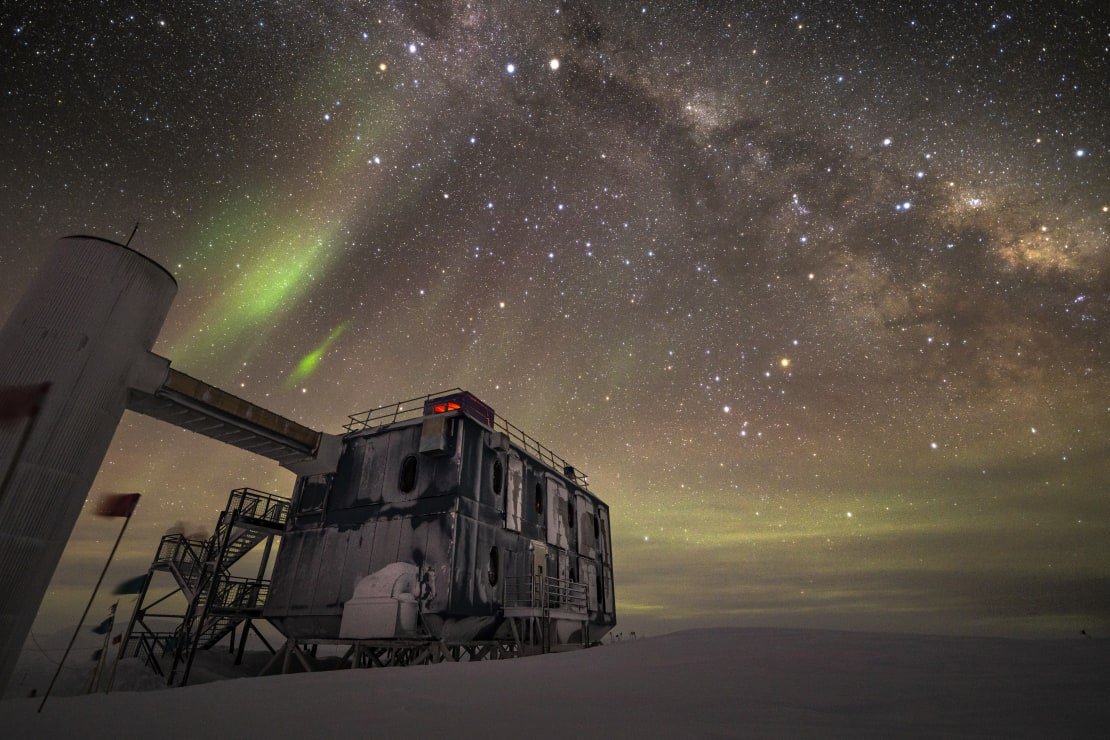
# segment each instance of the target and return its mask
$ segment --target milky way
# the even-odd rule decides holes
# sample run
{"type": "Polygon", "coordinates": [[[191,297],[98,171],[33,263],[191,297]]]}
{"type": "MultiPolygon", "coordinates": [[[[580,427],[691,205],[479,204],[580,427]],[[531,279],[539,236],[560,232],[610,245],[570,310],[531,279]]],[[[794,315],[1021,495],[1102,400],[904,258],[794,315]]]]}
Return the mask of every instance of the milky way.
{"type": "MultiPolygon", "coordinates": [[[[179,3],[162,13],[141,5],[21,3],[0,15],[8,58],[3,79],[0,209],[7,232],[0,256],[0,316],[9,310],[53,238],[77,232],[126,241],[167,267],[182,287],[157,350],[184,371],[315,428],[339,432],[347,414],[443,388],[462,385],[590,475],[591,488],[612,506],[619,629],[653,632],[712,624],[813,625],[842,628],[1036,635],[1110,632],[1110,467],[1108,86],[1110,24],[1097,3],[878,4],[868,3],[513,3],[485,3],[179,3]]],[[[145,570],[161,531],[179,521],[212,523],[230,488],[247,485],[288,494],[293,477],[275,466],[151,420],[127,415],[94,489],[145,492],[116,571],[121,578],[145,570]]],[[[70,621],[118,525],[83,517],[40,615],[41,625],[70,621]]]]}

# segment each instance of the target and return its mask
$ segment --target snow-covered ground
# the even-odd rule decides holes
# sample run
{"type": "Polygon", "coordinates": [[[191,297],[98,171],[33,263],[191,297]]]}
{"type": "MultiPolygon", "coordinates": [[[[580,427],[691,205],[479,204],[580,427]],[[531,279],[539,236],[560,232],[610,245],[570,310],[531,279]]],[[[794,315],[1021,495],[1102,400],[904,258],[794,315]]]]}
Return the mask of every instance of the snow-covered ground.
{"type": "Polygon", "coordinates": [[[955,736],[1103,738],[1110,727],[1110,641],[1086,639],[1039,641],[750,628],[699,630],[609,644],[588,651],[503,661],[318,673],[220,681],[179,689],[51,698],[40,715],[37,698],[0,701],[0,735],[6,738],[224,738],[343,737],[476,738],[951,737],[955,736]]]}

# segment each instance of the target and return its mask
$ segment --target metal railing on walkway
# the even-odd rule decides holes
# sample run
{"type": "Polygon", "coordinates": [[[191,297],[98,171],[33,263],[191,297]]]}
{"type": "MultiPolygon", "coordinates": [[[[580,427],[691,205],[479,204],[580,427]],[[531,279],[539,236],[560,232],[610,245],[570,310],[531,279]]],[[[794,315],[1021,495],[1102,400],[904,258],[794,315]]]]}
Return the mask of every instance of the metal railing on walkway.
{"type": "Polygon", "coordinates": [[[548,577],[539,578],[529,577],[511,577],[506,580],[504,603],[505,608],[527,608],[545,610],[556,610],[586,614],[588,609],[588,594],[586,585],[568,580],[548,577]]]}

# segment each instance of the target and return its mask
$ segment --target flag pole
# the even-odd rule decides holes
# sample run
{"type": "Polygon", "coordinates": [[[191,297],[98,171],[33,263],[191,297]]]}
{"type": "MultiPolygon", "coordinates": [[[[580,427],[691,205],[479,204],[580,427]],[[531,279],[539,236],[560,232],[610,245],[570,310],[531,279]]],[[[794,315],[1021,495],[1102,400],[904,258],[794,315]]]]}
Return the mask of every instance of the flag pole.
{"type": "Polygon", "coordinates": [[[136,621],[140,618],[140,610],[146,597],[153,572],[148,571],[137,596],[125,631],[119,635],[120,647],[115,656],[109,676],[105,693],[110,693],[113,689],[118,664],[125,655],[129,640],[133,632],[136,621]]]}
{"type": "Polygon", "coordinates": [[[104,640],[95,668],[90,677],[90,681],[85,693],[88,694],[92,693],[97,689],[108,649],[110,640],[114,628],[116,611],[119,604],[119,599],[110,608],[110,625],[105,634],[104,640]]]}
{"type": "Polygon", "coordinates": [[[71,639],[60,661],[53,677],[36,712],[41,713],[44,706],[50,695],[67,657],[79,633],[85,618],[90,610],[99,588],[105,576],[130,521],[131,517],[140,495],[141,494],[129,494],[132,500],[126,513],[124,522],[106,562],[94,587],[93,591],[71,639]]]}

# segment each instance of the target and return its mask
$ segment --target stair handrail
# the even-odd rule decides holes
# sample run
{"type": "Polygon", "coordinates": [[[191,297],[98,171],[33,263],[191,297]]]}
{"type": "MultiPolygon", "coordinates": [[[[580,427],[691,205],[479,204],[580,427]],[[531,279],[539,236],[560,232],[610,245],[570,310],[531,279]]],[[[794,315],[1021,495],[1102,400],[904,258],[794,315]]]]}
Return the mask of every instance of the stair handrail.
{"type": "Polygon", "coordinates": [[[271,523],[278,526],[284,526],[287,519],[290,505],[290,499],[255,489],[244,487],[232,491],[229,496],[227,507],[227,511],[236,512],[239,516],[271,523]]]}

